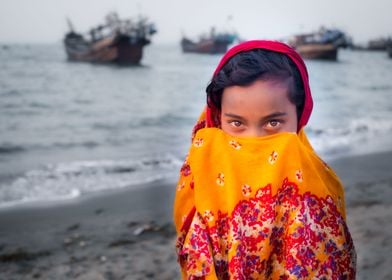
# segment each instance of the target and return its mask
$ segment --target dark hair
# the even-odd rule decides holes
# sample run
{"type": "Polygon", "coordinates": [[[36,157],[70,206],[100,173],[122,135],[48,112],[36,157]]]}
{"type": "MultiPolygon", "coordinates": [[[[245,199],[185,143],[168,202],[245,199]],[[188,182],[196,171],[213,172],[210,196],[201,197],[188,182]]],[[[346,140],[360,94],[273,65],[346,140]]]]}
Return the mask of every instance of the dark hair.
{"type": "Polygon", "coordinates": [[[289,99],[296,107],[298,120],[299,120],[303,110],[305,96],[303,82],[299,72],[293,61],[286,55],[272,51],[261,49],[255,49],[250,51],[240,53],[231,58],[212,79],[206,89],[207,95],[207,103],[209,107],[214,107],[221,110],[221,103],[223,91],[226,87],[235,86],[247,86],[257,80],[268,80],[275,79],[284,81],[292,77],[289,88],[289,99]]]}

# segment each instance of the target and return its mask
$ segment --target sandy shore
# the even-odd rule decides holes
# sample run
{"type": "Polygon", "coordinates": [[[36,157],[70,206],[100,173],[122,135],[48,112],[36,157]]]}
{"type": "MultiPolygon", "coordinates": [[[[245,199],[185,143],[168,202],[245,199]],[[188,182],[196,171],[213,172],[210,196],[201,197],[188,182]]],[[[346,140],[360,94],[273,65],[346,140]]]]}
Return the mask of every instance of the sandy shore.
{"type": "Polygon", "coordinates": [[[93,280],[106,279],[179,279],[174,248],[174,233],[171,221],[173,193],[173,185],[166,182],[157,182],[138,190],[121,190],[85,198],[71,203],[41,207],[34,206],[0,211],[0,279],[89,279],[93,280]]]}
{"type": "MultiPolygon", "coordinates": [[[[171,221],[174,184],[169,182],[157,182],[136,190],[121,190],[88,197],[68,203],[54,203],[44,206],[28,206],[12,209],[0,209],[0,271],[1,279],[99,279],[180,279],[174,249],[174,232],[171,221]]],[[[392,179],[392,152],[340,159],[331,163],[345,184],[348,221],[358,254],[358,279],[392,279],[392,267],[389,260],[392,255],[392,179]]]]}
{"type": "Polygon", "coordinates": [[[392,268],[390,261],[392,254],[392,152],[375,154],[341,159],[331,164],[338,174],[344,183],[346,188],[346,202],[348,225],[353,238],[357,253],[357,279],[363,280],[368,279],[392,279],[392,268]]]}

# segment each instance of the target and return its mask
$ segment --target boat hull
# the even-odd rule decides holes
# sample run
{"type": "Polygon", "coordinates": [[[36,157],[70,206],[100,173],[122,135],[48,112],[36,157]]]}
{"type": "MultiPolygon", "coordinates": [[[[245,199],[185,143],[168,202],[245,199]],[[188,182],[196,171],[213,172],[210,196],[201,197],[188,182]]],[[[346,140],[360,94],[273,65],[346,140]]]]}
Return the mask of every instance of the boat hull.
{"type": "Polygon", "coordinates": [[[388,46],[387,49],[387,51],[389,58],[392,58],[392,46],[388,46]]]}
{"type": "Polygon", "coordinates": [[[305,45],[300,45],[296,47],[297,52],[305,59],[311,59],[330,60],[337,60],[338,48],[336,47],[332,44],[303,44],[305,45]]]}
{"type": "Polygon", "coordinates": [[[195,43],[189,40],[185,39],[181,40],[181,45],[183,52],[188,53],[193,53],[214,54],[221,54],[226,52],[230,43],[231,42],[210,40],[197,43],[195,43]]]}
{"type": "Polygon", "coordinates": [[[95,42],[87,42],[80,38],[74,41],[75,38],[66,37],[64,41],[65,48],[67,55],[69,61],[78,61],[100,63],[136,64],[139,64],[143,56],[143,47],[149,43],[149,41],[145,40],[133,42],[129,36],[123,35],[118,35],[114,36],[108,37],[95,42]]]}

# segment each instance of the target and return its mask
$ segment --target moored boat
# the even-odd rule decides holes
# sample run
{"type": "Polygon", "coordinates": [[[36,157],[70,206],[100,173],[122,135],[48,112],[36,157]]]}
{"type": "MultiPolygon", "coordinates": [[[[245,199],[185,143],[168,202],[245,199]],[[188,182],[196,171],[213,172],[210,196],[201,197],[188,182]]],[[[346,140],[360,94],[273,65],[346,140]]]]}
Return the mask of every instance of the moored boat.
{"type": "Polygon", "coordinates": [[[106,18],[106,23],[93,28],[85,35],[75,32],[71,22],[67,21],[71,30],[65,35],[64,44],[68,59],[72,61],[78,61],[127,64],[139,64],[143,55],[143,47],[150,44],[152,35],[157,32],[154,25],[145,18],[140,18],[136,20],[126,19],[128,20],[121,20],[116,13],[109,13],[106,18]]]}
{"type": "Polygon", "coordinates": [[[225,32],[220,33],[216,33],[214,28],[212,28],[208,36],[201,36],[198,41],[194,41],[188,38],[183,36],[181,41],[181,45],[183,52],[188,52],[210,54],[216,54],[225,53],[227,50],[229,45],[233,43],[237,36],[235,33],[225,32]]]}
{"type": "Polygon", "coordinates": [[[342,31],[335,29],[329,29],[322,28],[317,32],[313,33],[296,35],[289,39],[289,44],[295,48],[301,56],[305,59],[337,60],[338,54],[338,49],[343,47],[347,47],[351,44],[350,40],[342,31]]]}
{"type": "Polygon", "coordinates": [[[390,43],[388,38],[383,37],[381,38],[369,40],[367,46],[367,50],[376,51],[383,51],[387,50],[388,47],[390,43]]]}
{"type": "Polygon", "coordinates": [[[296,49],[301,56],[306,59],[313,59],[332,60],[337,60],[337,56],[338,48],[332,44],[324,44],[314,43],[312,44],[305,44],[297,46],[296,49]]]}
{"type": "Polygon", "coordinates": [[[389,58],[392,58],[392,44],[390,44],[389,46],[388,44],[387,50],[389,58]]]}
{"type": "Polygon", "coordinates": [[[386,50],[389,58],[392,58],[392,37],[388,37],[388,39],[386,41],[386,50]]]}

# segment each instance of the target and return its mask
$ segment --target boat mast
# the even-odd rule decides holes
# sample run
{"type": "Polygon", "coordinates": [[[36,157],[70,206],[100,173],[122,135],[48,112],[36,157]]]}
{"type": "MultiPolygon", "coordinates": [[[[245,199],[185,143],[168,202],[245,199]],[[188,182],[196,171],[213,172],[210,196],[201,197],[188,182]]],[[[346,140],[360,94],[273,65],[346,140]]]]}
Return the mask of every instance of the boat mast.
{"type": "Polygon", "coordinates": [[[71,32],[74,32],[74,28],[72,23],[70,19],[67,17],[66,16],[66,20],[69,28],[71,32]]]}

